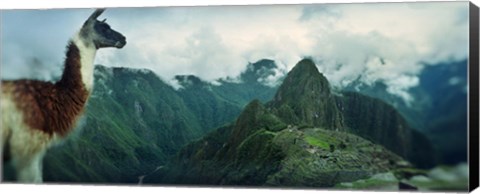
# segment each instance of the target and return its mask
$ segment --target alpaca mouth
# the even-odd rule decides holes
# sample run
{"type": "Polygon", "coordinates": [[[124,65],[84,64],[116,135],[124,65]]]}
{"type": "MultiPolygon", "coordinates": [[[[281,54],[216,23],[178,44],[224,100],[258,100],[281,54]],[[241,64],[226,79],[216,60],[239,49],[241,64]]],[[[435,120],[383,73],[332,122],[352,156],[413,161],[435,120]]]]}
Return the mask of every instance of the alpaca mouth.
{"type": "Polygon", "coordinates": [[[126,41],[124,40],[120,41],[117,41],[114,46],[117,48],[122,48],[126,45],[126,41]]]}

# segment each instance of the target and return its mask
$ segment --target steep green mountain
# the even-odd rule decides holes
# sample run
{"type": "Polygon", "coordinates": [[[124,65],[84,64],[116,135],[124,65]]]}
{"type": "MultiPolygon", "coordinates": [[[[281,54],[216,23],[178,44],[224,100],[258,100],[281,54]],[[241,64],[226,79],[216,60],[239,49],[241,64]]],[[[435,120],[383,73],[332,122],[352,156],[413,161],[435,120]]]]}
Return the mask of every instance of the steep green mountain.
{"type": "Polygon", "coordinates": [[[84,117],[78,126],[80,130],[59,146],[48,151],[44,161],[44,178],[45,182],[109,183],[182,184],[317,187],[330,187],[343,182],[352,182],[403,167],[410,167],[409,161],[418,167],[430,167],[433,163],[431,145],[424,135],[411,128],[394,107],[378,99],[353,92],[335,92],[331,90],[328,81],[318,70],[312,60],[304,59],[291,70],[278,88],[267,86],[266,81],[270,76],[276,76],[275,63],[268,59],[249,64],[246,70],[238,78],[217,80],[217,84],[208,83],[194,76],[179,76],[175,78],[182,87],[176,90],[149,71],[97,66],[95,70],[95,87],[84,117]]]}
{"type": "Polygon", "coordinates": [[[428,141],[423,135],[410,128],[400,114],[391,106],[377,99],[353,93],[332,94],[327,80],[320,74],[312,61],[304,58],[288,74],[273,99],[264,105],[256,99],[247,105],[234,124],[223,127],[182,149],[166,166],[146,177],[145,183],[225,185],[247,185],[306,186],[325,187],[332,186],[341,182],[347,182],[365,178],[379,172],[385,172],[406,164],[401,157],[406,158],[419,167],[432,166],[428,153],[432,151],[428,141]]]}
{"type": "Polygon", "coordinates": [[[98,65],[95,70],[95,89],[88,103],[84,120],[85,124],[79,132],[59,147],[49,150],[44,161],[44,181],[79,182],[137,182],[137,176],[155,169],[157,165],[163,163],[180,148],[192,140],[201,136],[205,131],[193,114],[173,88],[163,82],[152,72],[145,70],[135,70],[123,68],[108,68],[98,65]]]}
{"type": "Polygon", "coordinates": [[[233,121],[235,117],[237,117],[241,110],[242,106],[228,99],[222,97],[215,91],[218,86],[216,86],[201,80],[197,77],[189,75],[191,76],[177,76],[175,77],[182,86],[177,92],[184,102],[187,107],[191,110],[195,118],[199,121],[202,128],[205,129],[212,130],[218,127],[218,124],[224,124],[233,121]]]}
{"type": "Polygon", "coordinates": [[[348,133],[309,127],[301,127],[294,125],[286,126],[279,118],[272,114],[258,101],[252,101],[240,115],[235,124],[221,128],[200,140],[185,147],[165,166],[145,178],[144,183],[181,184],[228,185],[271,186],[329,187],[341,182],[352,181],[369,177],[375,173],[389,171],[403,161],[400,157],[380,146],[374,144],[360,137],[348,133]]]}
{"type": "Polygon", "coordinates": [[[247,65],[247,69],[240,75],[240,77],[245,83],[254,84],[265,84],[264,81],[270,76],[276,75],[275,74],[275,70],[277,66],[273,60],[266,59],[262,59],[254,63],[250,63],[247,65]]]}
{"type": "Polygon", "coordinates": [[[150,70],[139,70],[124,68],[110,68],[102,66],[95,66],[95,87],[87,106],[87,110],[77,132],[59,146],[55,147],[48,151],[44,161],[44,181],[49,182],[91,182],[137,183],[141,177],[162,165],[182,147],[212,130],[232,121],[236,118],[245,104],[254,98],[271,98],[275,89],[247,79],[266,75],[258,72],[264,73],[275,65],[266,67],[260,63],[249,64],[250,69],[246,70],[240,78],[248,80],[235,83],[221,83],[231,86],[230,94],[225,93],[226,86],[207,83],[193,76],[176,76],[183,88],[176,90],[164,82],[150,70]],[[250,67],[262,67],[256,69],[250,67]]]}
{"type": "Polygon", "coordinates": [[[381,82],[377,82],[369,86],[363,84],[359,81],[355,81],[344,89],[348,91],[353,91],[361,93],[365,95],[381,99],[396,108],[408,122],[410,126],[420,130],[429,138],[436,150],[441,163],[452,164],[467,161],[467,142],[464,141],[467,137],[467,85],[467,70],[468,64],[467,60],[461,60],[459,61],[447,62],[436,64],[429,64],[423,69],[419,76],[419,85],[409,90],[414,100],[408,104],[402,99],[387,92],[387,86],[381,82]]]}
{"type": "Polygon", "coordinates": [[[274,113],[287,123],[299,125],[308,125],[333,129],[343,128],[343,119],[337,107],[335,98],[330,90],[330,86],[327,80],[318,70],[312,60],[306,59],[301,61],[290,71],[275,95],[273,99],[267,106],[272,109],[274,113]]]}
{"type": "Polygon", "coordinates": [[[330,86],[326,78],[319,72],[312,60],[308,59],[303,59],[290,71],[282,84],[279,88],[273,100],[268,103],[269,108],[286,123],[290,124],[314,126],[334,130],[339,130],[352,133],[384,146],[399,155],[406,158],[420,167],[431,167],[434,163],[434,159],[433,150],[427,138],[422,134],[411,128],[399,112],[392,106],[378,99],[351,92],[343,92],[339,94],[335,94],[330,90],[330,86]]]}
{"type": "Polygon", "coordinates": [[[187,107],[194,113],[195,117],[199,119],[203,128],[209,129],[213,129],[220,126],[214,124],[232,122],[235,117],[239,115],[244,106],[253,99],[258,99],[263,102],[270,100],[276,91],[276,86],[270,86],[262,81],[275,74],[276,65],[273,60],[264,59],[253,63],[249,63],[246,70],[240,74],[236,80],[230,79],[221,79],[217,80],[218,84],[208,83],[193,75],[181,75],[175,76],[176,81],[182,86],[177,92],[179,96],[183,99],[187,107]]]}
{"type": "Polygon", "coordinates": [[[263,102],[267,102],[272,98],[276,91],[278,86],[266,83],[265,82],[269,76],[274,76],[277,66],[274,61],[266,59],[258,61],[254,63],[249,63],[246,70],[240,74],[238,78],[234,79],[230,78],[217,80],[221,85],[212,88],[216,94],[225,99],[234,102],[239,105],[243,108],[247,104],[253,99],[257,99],[263,102]]]}
{"type": "MultiPolygon", "coordinates": [[[[420,76],[420,81],[419,90],[426,94],[426,98],[430,99],[424,108],[425,112],[425,132],[439,151],[442,163],[451,164],[455,164],[467,161],[467,142],[464,140],[468,139],[467,113],[468,103],[467,91],[468,83],[467,77],[468,71],[468,60],[464,60],[456,62],[438,64],[436,65],[428,66],[420,76]]],[[[416,99],[422,98],[418,94],[416,99]]]]}
{"type": "Polygon", "coordinates": [[[342,113],[347,131],[358,135],[362,137],[384,146],[395,153],[405,158],[413,163],[418,167],[425,168],[431,167],[437,163],[437,158],[435,158],[435,152],[430,142],[425,135],[414,129],[410,128],[408,124],[402,116],[390,105],[378,99],[369,97],[355,92],[343,92],[341,97],[337,97],[338,106],[342,113]]]}

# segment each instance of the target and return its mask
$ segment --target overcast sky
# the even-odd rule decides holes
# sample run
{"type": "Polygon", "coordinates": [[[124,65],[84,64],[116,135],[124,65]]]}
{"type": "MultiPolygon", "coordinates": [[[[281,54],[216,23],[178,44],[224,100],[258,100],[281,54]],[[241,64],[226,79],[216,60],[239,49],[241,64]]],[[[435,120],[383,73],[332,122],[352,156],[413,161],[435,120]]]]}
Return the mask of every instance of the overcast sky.
{"type": "MultiPolygon", "coordinates": [[[[209,82],[226,76],[235,77],[246,68],[246,64],[265,58],[275,60],[282,72],[288,71],[302,58],[306,56],[314,58],[320,71],[329,79],[332,85],[341,87],[359,78],[367,85],[379,80],[387,84],[389,92],[399,96],[408,101],[412,100],[407,89],[418,85],[418,76],[425,64],[464,59],[468,56],[468,2],[422,2],[418,3],[286,5],[262,6],[165,7],[155,8],[110,8],[99,18],[107,18],[107,22],[115,29],[127,37],[127,45],[122,49],[102,49],[97,54],[96,63],[108,66],[117,66],[152,69],[164,80],[169,80],[174,76],[180,74],[194,74],[209,82]]],[[[47,80],[58,77],[61,72],[66,42],[80,27],[93,10],[89,9],[62,9],[60,10],[25,10],[3,11],[1,19],[1,79],[31,78],[47,80]]]]}

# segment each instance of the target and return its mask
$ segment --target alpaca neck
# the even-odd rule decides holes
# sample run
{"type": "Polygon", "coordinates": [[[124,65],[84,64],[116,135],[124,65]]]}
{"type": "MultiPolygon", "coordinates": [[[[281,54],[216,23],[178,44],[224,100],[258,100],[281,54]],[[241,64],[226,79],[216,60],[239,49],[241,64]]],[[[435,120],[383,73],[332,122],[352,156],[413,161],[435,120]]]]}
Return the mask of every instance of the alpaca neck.
{"type": "Polygon", "coordinates": [[[71,86],[83,86],[88,92],[92,92],[94,81],[93,70],[94,72],[94,65],[93,65],[97,49],[96,48],[93,43],[89,43],[89,42],[81,38],[79,34],[72,39],[71,39],[67,48],[67,54],[65,62],[65,66],[61,81],[59,82],[65,83],[71,86]]]}

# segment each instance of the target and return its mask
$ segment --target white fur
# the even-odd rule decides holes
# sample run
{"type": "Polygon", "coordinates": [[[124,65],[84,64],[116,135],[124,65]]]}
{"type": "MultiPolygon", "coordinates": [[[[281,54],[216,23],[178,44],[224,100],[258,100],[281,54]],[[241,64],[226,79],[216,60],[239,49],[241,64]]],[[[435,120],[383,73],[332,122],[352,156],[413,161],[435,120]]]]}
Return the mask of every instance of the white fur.
{"type": "Polygon", "coordinates": [[[37,129],[32,129],[25,125],[22,113],[17,109],[12,96],[9,95],[2,92],[1,105],[2,123],[1,130],[2,138],[1,147],[8,141],[10,147],[11,161],[17,172],[17,178],[19,182],[31,182],[38,183],[42,182],[42,160],[47,148],[51,146],[53,142],[58,139],[56,135],[51,136],[37,129]]]}
{"type": "Polygon", "coordinates": [[[81,38],[79,33],[77,33],[77,34],[72,40],[74,43],[78,48],[80,52],[81,59],[81,70],[82,80],[87,90],[91,92],[93,88],[94,80],[94,61],[96,54],[97,49],[95,47],[92,40],[86,40],[81,38]]]}
{"type": "MultiPolygon", "coordinates": [[[[11,95],[8,91],[2,91],[0,104],[2,121],[0,128],[0,133],[2,137],[0,144],[2,152],[6,142],[9,144],[9,148],[12,164],[16,171],[17,179],[19,182],[38,183],[42,182],[42,162],[45,152],[49,147],[61,138],[56,134],[50,135],[44,132],[40,129],[34,129],[25,124],[22,112],[17,107],[15,103],[16,97],[11,95]]],[[[97,48],[96,49],[93,43],[86,40],[82,40],[78,34],[72,40],[73,42],[78,48],[80,52],[80,56],[82,80],[88,91],[92,91],[93,87],[93,76],[94,68],[93,64],[97,48]]]]}
{"type": "MultiPolygon", "coordinates": [[[[51,135],[42,131],[41,129],[35,129],[26,124],[23,116],[23,112],[16,107],[16,96],[6,89],[2,91],[0,98],[1,116],[0,134],[2,135],[0,146],[1,150],[4,151],[3,146],[8,145],[12,164],[16,171],[17,178],[19,182],[42,182],[42,161],[46,151],[51,145],[61,139],[59,135],[55,133],[51,135]]],[[[89,92],[92,91],[94,83],[94,61],[97,49],[93,41],[94,34],[86,32],[85,36],[81,36],[79,31],[71,40],[77,47],[80,53],[80,70],[82,81],[89,92]]],[[[88,26],[87,28],[82,30],[89,30],[88,26]]]]}

